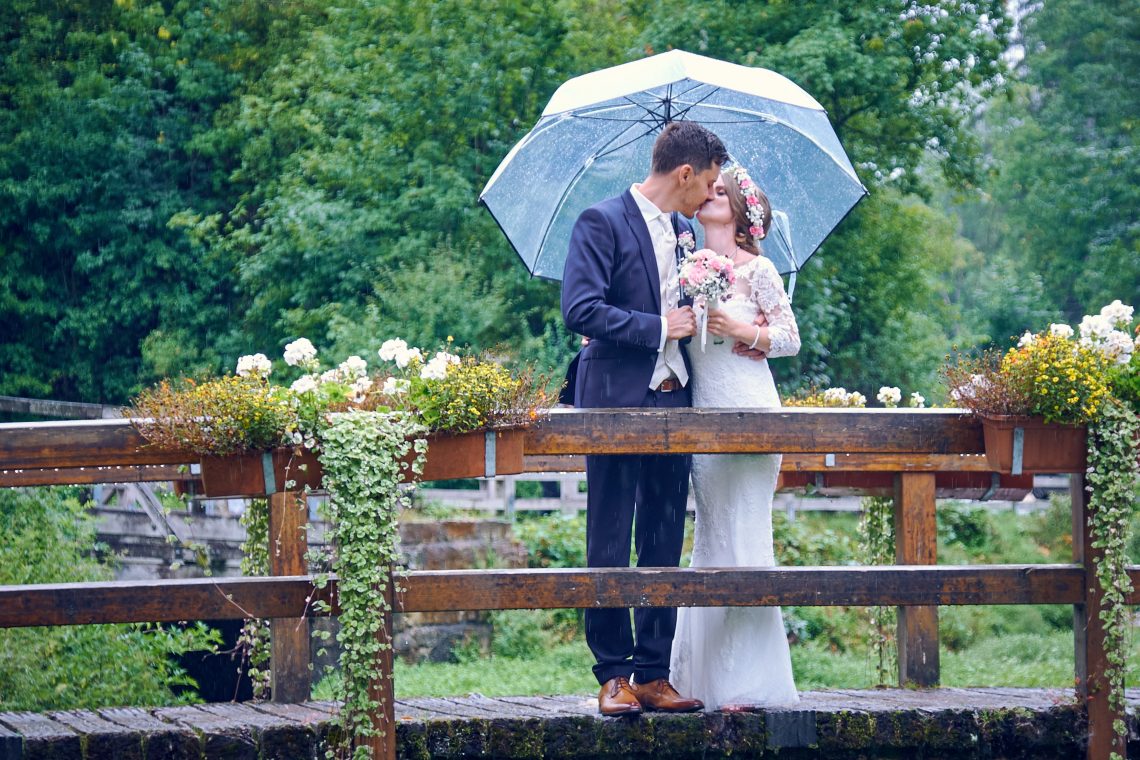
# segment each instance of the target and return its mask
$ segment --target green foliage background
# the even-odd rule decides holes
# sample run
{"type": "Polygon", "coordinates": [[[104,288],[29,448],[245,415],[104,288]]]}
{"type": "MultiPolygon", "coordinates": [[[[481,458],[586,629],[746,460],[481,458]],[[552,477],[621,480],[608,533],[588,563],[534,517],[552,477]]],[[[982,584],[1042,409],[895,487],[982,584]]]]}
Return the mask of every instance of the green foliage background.
{"type": "Polygon", "coordinates": [[[119,0],[109,3],[10,0],[0,13],[0,393],[118,404],[158,377],[231,369],[240,353],[278,354],[287,341],[306,335],[334,360],[375,349],[388,336],[432,346],[450,336],[477,349],[497,349],[549,367],[562,367],[576,344],[560,323],[557,285],[530,278],[475,197],[497,164],[534,122],[555,87],[571,76],[676,47],[783,72],[823,102],[870,193],[800,274],[795,303],[805,347],[797,358],[776,363],[783,385],[836,384],[872,395],[882,383],[917,389],[936,401],[936,367],[948,347],[998,342],[1051,318],[1075,319],[1115,297],[1134,302],[1140,283],[1136,229],[1137,2],[1051,0],[1015,24],[999,2],[664,0],[435,0],[429,3],[353,0],[262,3],[255,0],[119,0]],[[1026,55],[1012,71],[1001,57],[1013,42],[1023,44],[1026,55]]]}
{"type": "MultiPolygon", "coordinates": [[[[217,633],[198,623],[183,629],[146,625],[93,625],[4,629],[0,636],[0,711],[70,709],[84,707],[131,705],[162,705],[196,701],[196,684],[172,658],[186,652],[211,648],[221,641],[217,633]]],[[[112,571],[91,553],[96,540],[93,519],[66,489],[0,490],[0,585],[102,581],[112,579],[112,571]]]]}

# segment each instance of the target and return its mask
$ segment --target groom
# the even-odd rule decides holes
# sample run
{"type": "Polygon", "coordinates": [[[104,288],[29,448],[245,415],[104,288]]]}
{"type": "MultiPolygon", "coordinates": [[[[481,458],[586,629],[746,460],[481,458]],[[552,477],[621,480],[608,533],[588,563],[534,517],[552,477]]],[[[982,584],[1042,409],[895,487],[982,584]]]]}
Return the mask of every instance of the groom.
{"type": "MultiPolygon", "coordinates": [[[[713,197],[713,187],[728,154],[717,136],[692,121],[668,123],[654,142],[650,175],[641,183],[582,212],[573,229],[563,277],[562,308],[567,328],[590,339],[577,358],[574,405],[580,408],[615,407],[673,408],[691,406],[688,358],[679,342],[695,332],[695,317],[690,306],[680,306],[677,282],[678,234],[692,230],[674,211],[691,218],[703,202],[713,197]]],[[[677,567],[681,555],[691,459],[688,455],[587,456],[587,563],[589,567],[628,567],[631,537],[635,538],[639,567],[677,567]]],[[[676,622],[676,608],[637,608],[631,630],[629,609],[586,609],[586,638],[597,663],[592,670],[600,683],[599,710],[604,715],[629,715],[651,710],[682,712],[702,709],[701,701],[682,697],[668,681],[671,648],[676,622]]]]}

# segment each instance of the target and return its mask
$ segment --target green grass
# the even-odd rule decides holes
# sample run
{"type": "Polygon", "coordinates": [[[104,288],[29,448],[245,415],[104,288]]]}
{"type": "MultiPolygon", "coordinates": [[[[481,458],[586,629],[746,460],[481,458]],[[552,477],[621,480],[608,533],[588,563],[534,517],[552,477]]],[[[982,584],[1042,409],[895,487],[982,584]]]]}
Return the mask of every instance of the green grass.
{"type": "MultiPolygon", "coordinates": [[[[597,687],[591,671],[592,660],[573,612],[508,611],[493,613],[493,656],[481,658],[476,650],[457,652],[458,663],[396,664],[395,684],[398,697],[463,695],[474,691],[489,696],[595,693],[597,687]]],[[[1071,687],[1074,659],[1071,606],[1013,605],[940,607],[941,684],[956,687],[1071,687]]],[[[1069,509],[1064,499],[1056,499],[1049,509],[1033,515],[994,512],[972,505],[940,506],[938,557],[943,564],[1065,562],[1071,554],[1069,509]]],[[[801,691],[842,688],[872,689],[876,684],[876,662],[868,644],[869,622],[862,608],[788,608],[783,611],[796,640],[791,651],[796,684],[801,691]]],[[[790,524],[777,512],[773,523],[778,554],[785,565],[846,565],[859,561],[857,516],[844,514],[806,513],[790,524]]],[[[580,566],[583,562],[584,515],[527,516],[516,524],[516,535],[527,544],[534,567],[580,566]]],[[[1128,686],[1140,686],[1140,637],[1132,637],[1128,686]]],[[[1138,513],[1131,545],[1133,558],[1140,556],[1140,517],[1138,513]]],[[[324,698],[333,697],[333,682],[326,678],[315,693],[324,698]]]]}
{"type": "MultiPolygon", "coordinates": [[[[593,661],[583,640],[557,645],[537,657],[491,657],[460,663],[426,663],[410,665],[397,661],[395,671],[395,689],[398,698],[457,696],[475,692],[487,696],[521,696],[541,694],[591,694],[598,688],[591,672],[593,661]]],[[[942,685],[953,687],[1070,687],[1073,680],[1073,638],[1071,632],[1056,631],[1042,634],[1023,633],[985,639],[962,651],[941,650],[942,685]]],[[[800,691],[843,688],[866,689],[875,687],[875,665],[868,651],[836,651],[824,642],[814,641],[792,647],[793,672],[800,691]]],[[[315,689],[314,699],[335,698],[335,687],[331,678],[325,678],[315,689]]],[[[1140,639],[1132,641],[1131,662],[1140,659],[1140,639]]],[[[1133,669],[1127,685],[1140,687],[1140,675],[1133,669]]]]}

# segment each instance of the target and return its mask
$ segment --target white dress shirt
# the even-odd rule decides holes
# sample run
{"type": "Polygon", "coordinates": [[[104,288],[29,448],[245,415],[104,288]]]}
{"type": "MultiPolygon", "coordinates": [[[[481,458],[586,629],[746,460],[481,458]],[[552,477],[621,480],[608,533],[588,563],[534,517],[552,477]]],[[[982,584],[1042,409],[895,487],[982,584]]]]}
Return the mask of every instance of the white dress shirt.
{"type": "Polygon", "coordinates": [[[677,306],[679,298],[679,286],[676,261],[676,250],[677,240],[669,215],[663,212],[640,192],[638,183],[631,186],[631,193],[642,214],[649,232],[658,267],[662,326],[658,357],[649,387],[655,390],[666,378],[675,377],[687,386],[688,376],[678,340],[667,340],[668,325],[666,314],[677,306]]]}

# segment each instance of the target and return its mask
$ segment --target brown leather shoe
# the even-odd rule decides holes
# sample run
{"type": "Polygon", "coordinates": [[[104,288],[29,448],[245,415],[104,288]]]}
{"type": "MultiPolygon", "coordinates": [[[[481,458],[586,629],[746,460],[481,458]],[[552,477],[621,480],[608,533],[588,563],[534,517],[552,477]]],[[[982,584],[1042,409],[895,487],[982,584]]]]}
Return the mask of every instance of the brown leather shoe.
{"type": "Polygon", "coordinates": [[[622,715],[634,715],[642,713],[642,707],[627,678],[619,676],[611,679],[602,685],[599,694],[599,712],[603,715],[609,716],[622,715]]]}
{"type": "Polygon", "coordinates": [[[662,678],[643,684],[637,684],[633,686],[634,694],[644,710],[649,711],[676,712],[689,712],[701,710],[705,706],[699,699],[682,697],[666,678],[662,678]]]}

